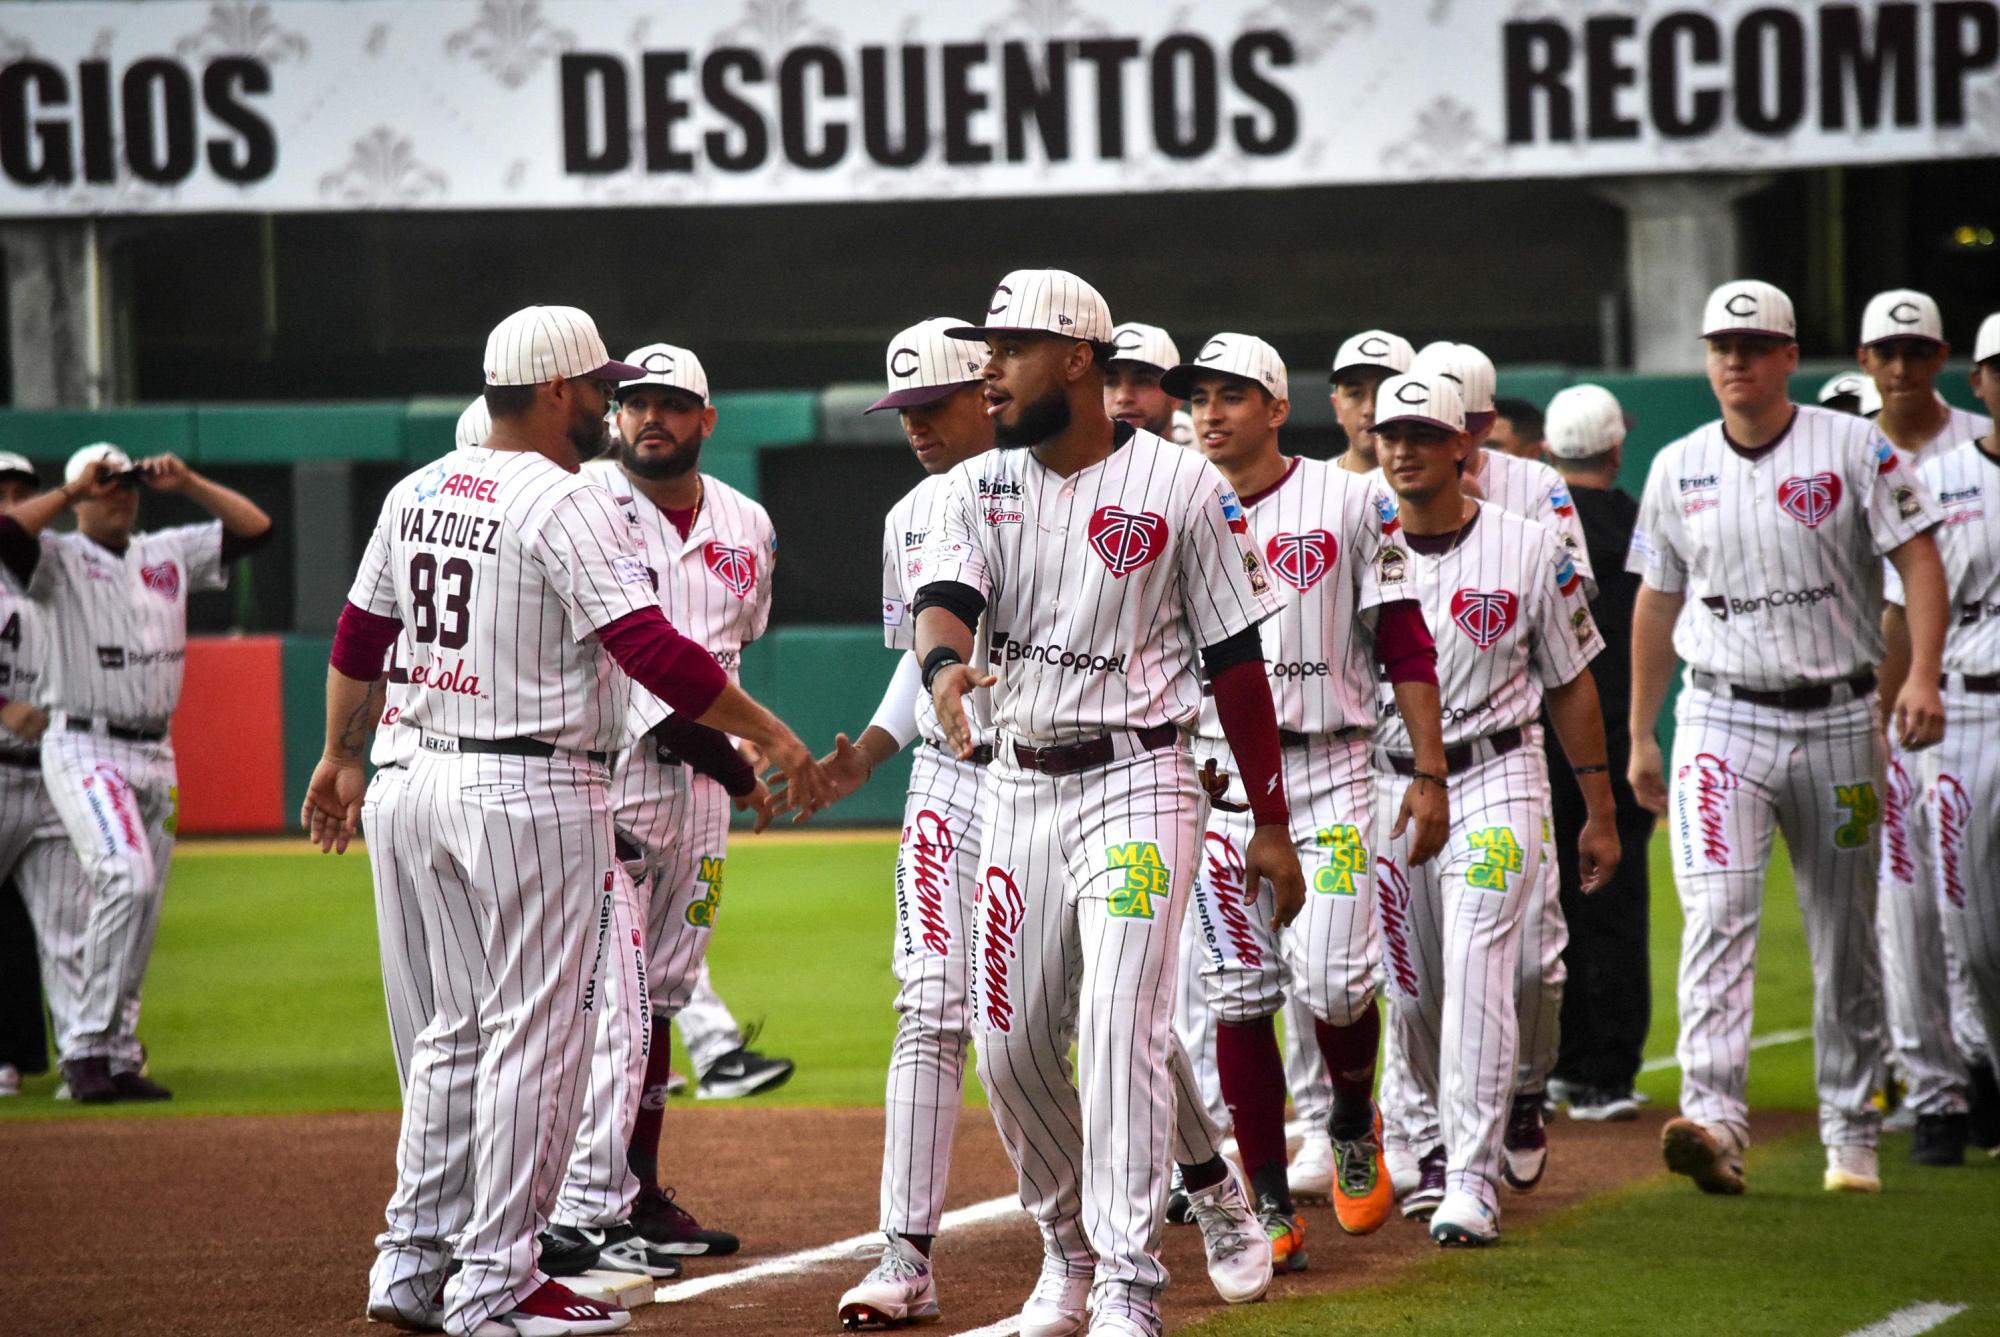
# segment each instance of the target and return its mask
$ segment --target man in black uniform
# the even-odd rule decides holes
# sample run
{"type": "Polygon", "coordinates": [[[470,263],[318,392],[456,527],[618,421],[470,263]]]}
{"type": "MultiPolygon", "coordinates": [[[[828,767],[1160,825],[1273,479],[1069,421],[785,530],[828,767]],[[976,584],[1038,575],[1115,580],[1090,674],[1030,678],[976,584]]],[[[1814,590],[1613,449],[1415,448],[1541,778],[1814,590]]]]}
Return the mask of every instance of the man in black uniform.
{"type": "Polygon", "coordinates": [[[1571,1117],[1593,1121],[1633,1119],[1639,1110],[1634,1088],[1650,1018],[1647,849],[1656,817],[1638,803],[1623,774],[1631,743],[1623,714],[1629,689],[1630,623],[1640,581],[1623,569],[1639,510],[1637,500],[1615,486],[1627,423],[1618,401],[1600,386],[1580,385],[1563,390],[1549,403],[1544,430],[1547,457],[1566,479],[1600,588],[1589,606],[1606,647],[1593,671],[1603,696],[1608,756],[1621,847],[1636,854],[1623,860],[1609,883],[1587,897],[1581,892],[1576,861],[1577,836],[1585,821],[1585,805],[1567,765],[1551,765],[1552,813],[1559,862],[1561,905],[1569,927],[1559,1056],[1549,1088],[1551,1098],[1568,1104],[1571,1117]]]}

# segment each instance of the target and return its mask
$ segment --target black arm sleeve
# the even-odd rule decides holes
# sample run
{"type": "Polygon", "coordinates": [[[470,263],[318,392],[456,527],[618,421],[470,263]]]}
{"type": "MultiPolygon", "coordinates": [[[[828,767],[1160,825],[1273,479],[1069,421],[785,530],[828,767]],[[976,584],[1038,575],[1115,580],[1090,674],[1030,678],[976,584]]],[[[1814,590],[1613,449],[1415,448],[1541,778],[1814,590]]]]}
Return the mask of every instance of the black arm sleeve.
{"type": "Polygon", "coordinates": [[[1213,645],[1204,647],[1201,652],[1203,664],[1208,677],[1212,681],[1225,669],[1237,663],[1254,662],[1262,664],[1263,652],[1261,637],[1257,626],[1253,625],[1213,645]]]}
{"type": "Polygon", "coordinates": [[[252,554],[264,548],[272,539],[275,525],[267,525],[263,531],[251,536],[238,536],[225,531],[221,540],[221,563],[226,566],[241,558],[252,554]]]}
{"type": "Polygon", "coordinates": [[[666,747],[698,773],[715,780],[734,798],[746,797],[755,789],[755,772],[724,733],[675,713],[669,716],[653,729],[650,736],[666,747]]]}
{"type": "Polygon", "coordinates": [[[31,579],[41,556],[39,542],[11,517],[0,514],[0,559],[24,587],[31,579]]]}
{"type": "Polygon", "coordinates": [[[951,613],[976,634],[978,621],[986,607],[986,600],[978,591],[963,583],[952,581],[937,581],[925,585],[918,592],[912,616],[918,616],[929,607],[940,607],[951,613]]]}

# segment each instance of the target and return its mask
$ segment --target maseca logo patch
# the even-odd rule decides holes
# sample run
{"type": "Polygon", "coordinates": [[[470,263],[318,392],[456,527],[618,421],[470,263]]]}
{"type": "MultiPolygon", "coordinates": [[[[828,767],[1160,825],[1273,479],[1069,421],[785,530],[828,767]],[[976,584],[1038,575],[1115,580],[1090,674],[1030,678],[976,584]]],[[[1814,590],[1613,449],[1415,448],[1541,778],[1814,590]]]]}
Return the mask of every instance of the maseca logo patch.
{"type": "Polygon", "coordinates": [[[1320,529],[1300,534],[1282,533],[1273,536],[1266,545],[1267,562],[1277,575],[1302,593],[1309,592],[1334,565],[1338,550],[1337,538],[1330,532],[1320,529]]]}
{"type": "Polygon", "coordinates": [[[1451,602],[1451,615],[1454,622],[1481,650],[1488,649],[1505,635],[1517,618],[1519,606],[1518,596],[1512,591],[1486,591],[1463,589],[1455,593],[1451,602]]]}
{"type": "Polygon", "coordinates": [[[745,598],[754,585],[756,577],[755,553],[748,547],[712,542],[704,544],[703,554],[707,567],[738,600],[745,598]]]}
{"type": "Polygon", "coordinates": [[[1091,517],[1088,526],[1088,542],[1093,552],[1103,561],[1114,577],[1121,578],[1143,567],[1157,558],[1165,546],[1168,531],[1164,517],[1152,512],[1131,512],[1115,506],[1100,507],[1091,517]]]}
{"type": "Polygon", "coordinates": [[[1777,498],[1779,505],[1790,515],[1809,528],[1816,528],[1834,513],[1842,497],[1842,485],[1838,476],[1829,471],[1810,476],[1787,478],[1778,485],[1777,498]]]}

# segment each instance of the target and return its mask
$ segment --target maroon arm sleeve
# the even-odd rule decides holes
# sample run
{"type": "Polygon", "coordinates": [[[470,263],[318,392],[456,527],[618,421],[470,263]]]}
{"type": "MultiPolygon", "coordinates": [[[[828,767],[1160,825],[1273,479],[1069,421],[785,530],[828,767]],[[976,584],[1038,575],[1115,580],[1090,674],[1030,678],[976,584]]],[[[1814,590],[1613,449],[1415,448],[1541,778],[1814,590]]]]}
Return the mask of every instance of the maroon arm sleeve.
{"type": "Polygon", "coordinates": [[[1437,684],[1436,647],[1417,600],[1399,600],[1379,606],[1374,636],[1375,653],[1386,680],[1392,683],[1413,682],[1437,684]]]}
{"type": "Polygon", "coordinates": [[[388,652],[401,628],[400,620],[371,613],[349,602],[345,604],[339,619],[330,654],[330,665],[347,678],[371,683],[381,675],[388,652]]]}
{"type": "Polygon", "coordinates": [[[1257,825],[1287,825],[1289,820],[1274,705],[1263,663],[1243,661],[1231,664],[1211,676],[1219,720],[1240,775],[1257,825]]]}
{"type": "Polygon", "coordinates": [[[672,627],[656,605],[634,611],[598,629],[597,638],[621,669],[677,712],[693,721],[708,711],[729,684],[726,673],[706,651],[672,627]]]}
{"type": "Polygon", "coordinates": [[[757,775],[725,733],[697,723],[683,715],[675,714],[668,717],[653,729],[650,735],[697,772],[718,782],[734,798],[746,798],[755,788],[757,775]]]}

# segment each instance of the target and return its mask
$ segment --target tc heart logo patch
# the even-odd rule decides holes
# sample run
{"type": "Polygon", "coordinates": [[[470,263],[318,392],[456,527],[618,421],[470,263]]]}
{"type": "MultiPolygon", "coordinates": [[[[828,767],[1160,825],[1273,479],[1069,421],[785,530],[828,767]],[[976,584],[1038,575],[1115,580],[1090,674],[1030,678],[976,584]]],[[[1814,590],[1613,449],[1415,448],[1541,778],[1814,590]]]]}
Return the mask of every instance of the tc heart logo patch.
{"type": "Polygon", "coordinates": [[[1328,531],[1321,529],[1298,534],[1280,533],[1268,540],[1266,554],[1269,566],[1284,580],[1302,593],[1308,592],[1334,565],[1338,550],[1337,538],[1328,531]]]}
{"type": "Polygon", "coordinates": [[[1839,477],[1829,471],[1806,477],[1794,477],[1783,480],[1778,486],[1777,499],[1783,509],[1808,528],[1816,528],[1834,513],[1841,499],[1842,487],[1839,477]]]}
{"type": "Polygon", "coordinates": [[[1512,591],[1486,591],[1463,589],[1454,594],[1451,604],[1451,613],[1454,623],[1482,650],[1490,648],[1514,625],[1518,612],[1518,596],[1512,591]]]}
{"type": "Polygon", "coordinates": [[[730,592],[740,599],[745,598],[754,585],[756,577],[755,553],[747,547],[710,542],[704,545],[704,557],[707,567],[730,592]]]}
{"type": "Polygon", "coordinates": [[[1091,517],[1088,526],[1088,543],[1093,552],[1103,561],[1114,577],[1121,578],[1153,561],[1165,547],[1168,530],[1164,517],[1150,512],[1131,512],[1115,506],[1100,507],[1091,517]]]}
{"type": "Polygon", "coordinates": [[[172,599],[178,594],[180,587],[180,574],[176,564],[170,561],[158,565],[142,566],[140,574],[145,586],[165,598],[172,599]]]}

